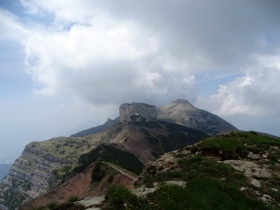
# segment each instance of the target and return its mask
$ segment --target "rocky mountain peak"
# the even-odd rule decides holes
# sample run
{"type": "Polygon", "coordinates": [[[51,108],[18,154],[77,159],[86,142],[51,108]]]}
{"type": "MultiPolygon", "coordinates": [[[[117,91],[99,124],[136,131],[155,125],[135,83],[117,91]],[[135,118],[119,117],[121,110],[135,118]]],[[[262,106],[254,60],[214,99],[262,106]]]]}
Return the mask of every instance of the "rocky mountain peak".
{"type": "Polygon", "coordinates": [[[172,101],[170,105],[169,104],[169,108],[174,108],[178,106],[183,108],[184,106],[184,109],[193,110],[197,110],[197,108],[191,104],[188,100],[182,99],[177,99],[173,101],[172,101]]]}
{"type": "Polygon", "coordinates": [[[173,101],[170,103],[175,104],[186,104],[192,106],[193,106],[188,100],[182,99],[177,99],[173,101]]]}
{"type": "Polygon", "coordinates": [[[178,99],[165,106],[158,107],[158,119],[178,124],[188,127],[203,131],[209,135],[214,135],[220,133],[228,133],[232,131],[236,131],[239,130],[229,123],[215,115],[211,113],[204,110],[201,110],[192,105],[190,102],[184,99],[178,99]]]}
{"type": "Polygon", "coordinates": [[[157,109],[155,105],[151,105],[143,103],[132,102],[131,104],[127,103],[122,104],[119,109],[120,117],[120,121],[126,121],[124,120],[130,121],[130,116],[136,115],[140,115],[148,119],[157,119],[157,109]]]}

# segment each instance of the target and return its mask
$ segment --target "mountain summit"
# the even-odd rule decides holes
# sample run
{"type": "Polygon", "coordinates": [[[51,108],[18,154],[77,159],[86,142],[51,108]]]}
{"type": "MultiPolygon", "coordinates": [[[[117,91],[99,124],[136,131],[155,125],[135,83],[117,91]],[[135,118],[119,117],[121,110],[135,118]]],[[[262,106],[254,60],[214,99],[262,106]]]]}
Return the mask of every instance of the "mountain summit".
{"type": "Polygon", "coordinates": [[[133,103],[125,103],[120,106],[119,111],[120,117],[113,120],[108,119],[108,121],[102,125],[97,126],[77,133],[70,136],[73,137],[82,137],[88,135],[95,134],[102,131],[107,129],[119,122],[132,120],[131,115],[134,118],[141,116],[149,120],[158,120],[170,122],[192,128],[202,131],[208,135],[212,135],[228,133],[232,131],[238,131],[238,129],[226,121],[219,117],[211,113],[204,110],[199,109],[194,106],[188,101],[184,99],[176,99],[169,104],[159,107],[143,103],[131,102],[133,103]]]}
{"type": "Polygon", "coordinates": [[[170,122],[178,124],[205,132],[209,135],[215,135],[219,133],[228,133],[232,131],[237,131],[238,129],[226,121],[219,117],[211,113],[204,110],[199,109],[193,106],[191,103],[184,99],[178,99],[169,104],[164,106],[158,107],[157,112],[158,110],[158,119],[161,120],[170,122]]]}

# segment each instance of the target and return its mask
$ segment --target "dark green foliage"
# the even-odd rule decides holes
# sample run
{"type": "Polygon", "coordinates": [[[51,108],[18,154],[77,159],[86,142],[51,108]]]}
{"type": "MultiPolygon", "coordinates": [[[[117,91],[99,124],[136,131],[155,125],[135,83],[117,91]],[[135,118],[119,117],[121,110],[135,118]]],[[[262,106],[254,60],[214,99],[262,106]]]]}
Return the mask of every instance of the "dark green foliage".
{"type": "Polygon", "coordinates": [[[132,116],[132,118],[130,118],[134,121],[128,123],[131,124],[135,126],[139,126],[148,128],[152,129],[150,128],[158,129],[163,127],[161,127],[161,123],[159,123],[159,121],[154,120],[146,121],[146,119],[142,117],[141,120],[137,120],[136,122],[136,118],[132,116]]]}
{"type": "Polygon", "coordinates": [[[86,208],[84,206],[75,204],[73,203],[63,203],[56,206],[52,208],[49,207],[50,204],[52,205],[52,203],[49,204],[48,205],[43,207],[33,208],[30,210],[85,210],[86,208]]]}
{"type": "MultiPolygon", "coordinates": [[[[280,142],[278,139],[272,138],[268,136],[258,135],[254,132],[239,132],[237,133],[232,133],[228,135],[223,135],[218,137],[212,138],[207,139],[203,141],[198,145],[192,148],[192,152],[201,151],[201,150],[205,151],[210,150],[214,151],[218,154],[220,150],[222,151],[225,159],[234,159],[238,157],[244,157],[250,152],[258,153],[262,153],[268,150],[270,146],[280,146],[280,142]]],[[[270,158],[273,160],[273,157],[270,158]]]]}
{"type": "Polygon", "coordinates": [[[113,182],[114,178],[113,174],[112,176],[111,174],[108,179],[108,182],[111,183],[113,182]]]}
{"type": "Polygon", "coordinates": [[[132,193],[127,189],[125,187],[119,186],[113,186],[108,189],[108,190],[106,194],[106,198],[109,202],[109,205],[105,208],[102,209],[105,210],[123,210],[128,209],[143,210],[147,210],[154,209],[149,204],[147,200],[142,199],[138,197],[132,193]],[[127,209],[124,205],[125,202],[127,206],[127,209]]]}
{"type": "Polygon", "coordinates": [[[109,188],[106,197],[108,204],[103,210],[122,210],[126,209],[161,210],[186,210],[184,209],[205,210],[246,210],[250,209],[259,210],[271,210],[272,208],[267,207],[264,203],[258,200],[254,200],[246,197],[244,193],[240,191],[234,182],[224,182],[214,179],[206,178],[208,179],[194,179],[188,182],[185,188],[174,185],[161,185],[158,190],[153,193],[148,195],[148,199],[143,199],[138,197],[125,188],[114,186],[109,188]],[[123,205],[126,204],[127,208],[123,205]]]}
{"type": "Polygon", "coordinates": [[[182,142],[181,141],[185,142],[185,145],[190,145],[196,143],[203,138],[208,137],[208,135],[201,131],[197,130],[191,128],[176,124],[162,121],[158,121],[163,125],[164,125],[170,134],[169,135],[170,138],[173,139],[177,139],[178,142],[182,142]],[[182,135],[185,133],[187,133],[187,137],[182,135]]]}
{"type": "Polygon", "coordinates": [[[258,133],[254,131],[249,131],[249,133],[256,135],[258,135],[258,133]]]}
{"type": "Polygon", "coordinates": [[[58,153],[62,154],[65,154],[65,150],[63,150],[58,153]]]}
{"type": "Polygon", "coordinates": [[[110,144],[108,145],[104,144],[100,146],[99,146],[88,153],[86,154],[81,155],[79,159],[80,166],[76,167],[73,171],[74,173],[78,173],[82,171],[87,167],[93,162],[97,160],[100,160],[108,162],[113,163],[133,172],[137,174],[141,174],[143,167],[143,163],[138,160],[134,155],[130,153],[119,149],[110,144]]]}
{"type": "Polygon", "coordinates": [[[190,128],[176,124],[162,121],[152,121],[150,122],[155,122],[159,124],[159,125],[163,130],[164,126],[168,132],[168,135],[157,134],[151,135],[152,134],[147,135],[148,132],[144,131],[145,135],[146,133],[146,138],[151,145],[152,150],[153,148],[153,153],[152,153],[155,157],[159,157],[163,153],[172,151],[178,149],[187,145],[190,145],[196,143],[202,139],[208,137],[208,135],[200,131],[190,128]]]}
{"type": "Polygon", "coordinates": [[[145,178],[144,181],[145,185],[155,182],[159,182],[169,180],[178,179],[187,181],[198,178],[198,179],[213,178],[217,179],[224,178],[228,180],[234,180],[238,183],[244,183],[247,179],[244,174],[236,171],[230,165],[221,163],[217,163],[216,161],[199,156],[195,156],[187,159],[182,159],[177,162],[181,170],[172,170],[162,173],[157,174],[155,177],[149,178],[145,178]]]}
{"type": "Polygon", "coordinates": [[[77,196],[71,196],[67,199],[67,203],[73,203],[80,200],[81,199],[77,196]]]}
{"type": "Polygon", "coordinates": [[[229,182],[222,182],[215,179],[195,179],[189,182],[188,182],[185,188],[174,185],[165,185],[161,186],[158,190],[148,197],[153,201],[153,206],[159,209],[170,210],[179,210],[190,209],[201,210],[199,209],[208,210],[217,210],[221,209],[226,210],[246,210],[250,209],[259,210],[266,210],[270,209],[262,202],[257,200],[253,200],[246,197],[237,187],[235,183],[229,182]]]}
{"type": "Polygon", "coordinates": [[[59,205],[55,202],[52,202],[48,204],[47,203],[46,207],[51,210],[57,207],[59,205]]]}
{"type": "Polygon", "coordinates": [[[150,136],[148,136],[147,139],[151,144],[155,144],[159,143],[159,140],[157,138],[150,136]]]}
{"type": "Polygon", "coordinates": [[[97,162],[94,169],[93,168],[92,175],[91,174],[92,181],[90,182],[97,181],[95,182],[100,182],[101,180],[105,175],[105,171],[102,169],[101,168],[102,163],[101,162],[97,162]]]}
{"type": "Polygon", "coordinates": [[[54,183],[58,183],[59,184],[63,183],[68,180],[72,177],[72,167],[71,165],[67,165],[62,168],[58,169],[54,169],[52,172],[55,177],[54,183]]]}

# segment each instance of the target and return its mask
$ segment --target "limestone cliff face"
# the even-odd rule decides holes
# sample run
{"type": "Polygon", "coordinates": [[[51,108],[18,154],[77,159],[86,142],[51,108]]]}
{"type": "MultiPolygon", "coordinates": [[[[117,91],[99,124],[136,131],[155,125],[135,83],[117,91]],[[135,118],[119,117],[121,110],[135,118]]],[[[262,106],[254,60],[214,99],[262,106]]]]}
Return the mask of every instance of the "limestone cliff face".
{"type": "Polygon", "coordinates": [[[131,121],[130,116],[137,115],[141,115],[141,116],[146,118],[147,119],[152,119],[156,120],[157,118],[157,110],[156,106],[143,103],[136,103],[134,102],[130,104],[126,103],[121,105],[119,109],[120,117],[120,121],[131,121]]]}
{"type": "Polygon", "coordinates": [[[25,148],[21,156],[16,160],[11,169],[8,175],[5,177],[0,185],[0,202],[11,209],[13,209],[17,206],[24,200],[30,198],[34,198],[43,193],[47,192],[48,186],[52,181],[53,178],[51,174],[51,171],[56,168],[60,168],[65,165],[72,163],[68,160],[56,157],[33,145],[29,143],[25,148]]]}

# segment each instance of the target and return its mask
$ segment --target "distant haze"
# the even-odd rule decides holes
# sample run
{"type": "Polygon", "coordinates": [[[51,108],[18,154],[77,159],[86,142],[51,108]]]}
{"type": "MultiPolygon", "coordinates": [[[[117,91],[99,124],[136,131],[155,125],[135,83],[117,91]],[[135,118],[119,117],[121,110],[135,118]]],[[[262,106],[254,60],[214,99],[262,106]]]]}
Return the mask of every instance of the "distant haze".
{"type": "Polygon", "coordinates": [[[9,172],[12,165],[10,164],[0,164],[0,183],[2,180],[8,173],[9,172]]]}

